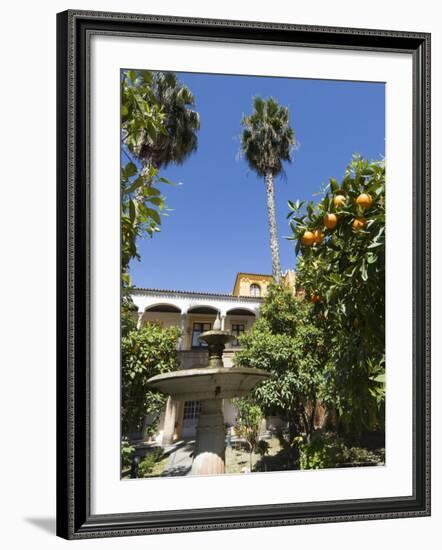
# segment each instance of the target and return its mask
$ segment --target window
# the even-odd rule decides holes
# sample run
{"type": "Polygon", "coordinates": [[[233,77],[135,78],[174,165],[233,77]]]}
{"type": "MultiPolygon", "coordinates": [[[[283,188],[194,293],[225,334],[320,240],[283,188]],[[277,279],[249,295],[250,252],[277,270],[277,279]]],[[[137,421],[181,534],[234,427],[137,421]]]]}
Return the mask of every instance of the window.
{"type": "Polygon", "coordinates": [[[210,330],[213,324],[209,323],[193,323],[192,340],[192,348],[196,348],[207,347],[207,343],[199,341],[198,337],[204,332],[210,330]]]}
{"type": "Polygon", "coordinates": [[[232,324],[231,332],[235,337],[231,344],[233,346],[238,346],[240,345],[238,339],[239,336],[244,333],[245,328],[245,324],[232,324]]]}
{"type": "Polygon", "coordinates": [[[183,420],[195,420],[199,417],[200,413],[201,406],[200,401],[185,401],[184,403],[183,420]]]}
{"type": "Polygon", "coordinates": [[[261,289],[259,285],[255,283],[254,283],[250,285],[250,296],[255,297],[260,297],[261,295],[261,289]]]}

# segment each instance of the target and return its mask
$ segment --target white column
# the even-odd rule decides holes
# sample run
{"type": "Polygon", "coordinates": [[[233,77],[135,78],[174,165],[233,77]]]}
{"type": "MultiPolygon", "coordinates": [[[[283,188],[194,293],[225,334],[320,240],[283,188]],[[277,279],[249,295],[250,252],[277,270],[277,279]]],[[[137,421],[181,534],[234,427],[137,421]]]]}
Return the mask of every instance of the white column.
{"type": "Polygon", "coordinates": [[[222,409],[222,399],[201,400],[201,410],[197,427],[195,454],[191,472],[192,475],[213,474],[223,474],[225,470],[225,434],[224,419],[222,409]]]}
{"type": "Polygon", "coordinates": [[[183,312],[181,315],[180,323],[181,335],[179,343],[179,349],[184,351],[186,343],[187,327],[187,312],[183,312]]]}
{"type": "Polygon", "coordinates": [[[174,439],[176,418],[177,414],[178,402],[170,396],[167,401],[164,422],[162,442],[162,445],[171,445],[174,439]]]}
{"type": "Polygon", "coordinates": [[[225,323],[226,317],[226,313],[221,313],[220,317],[221,323],[221,330],[224,331],[225,329],[225,323]]]}
{"type": "Polygon", "coordinates": [[[142,312],[138,312],[137,326],[137,330],[139,330],[141,328],[142,324],[142,320],[144,315],[144,311],[142,312]]]}

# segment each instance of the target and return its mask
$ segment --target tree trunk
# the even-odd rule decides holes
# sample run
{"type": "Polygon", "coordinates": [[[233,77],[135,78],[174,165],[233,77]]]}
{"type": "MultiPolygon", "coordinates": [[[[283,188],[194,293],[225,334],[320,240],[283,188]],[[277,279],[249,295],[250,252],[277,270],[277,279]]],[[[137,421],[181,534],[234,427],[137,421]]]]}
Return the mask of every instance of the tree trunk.
{"type": "Polygon", "coordinates": [[[310,434],[314,434],[313,433],[315,430],[315,419],[318,401],[317,402],[316,397],[313,401],[313,409],[310,418],[310,434]]]}
{"type": "Polygon", "coordinates": [[[278,236],[276,218],[275,201],[274,190],[273,173],[268,172],[265,177],[267,204],[270,239],[270,243],[272,262],[272,274],[275,281],[279,284],[281,277],[281,273],[279,249],[278,236]]]}
{"type": "Polygon", "coordinates": [[[304,425],[304,429],[306,437],[307,442],[310,442],[310,426],[308,417],[307,413],[304,409],[301,414],[302,416],[302,420],[304,425]]]}
{"type": "Polygon", "coordinates": [[[299,442],[295,438],[300,435],[300,429],[298,419],[294,420],[293,419],[289,421],[289,445],[288,449],[289,465],[289,469],[299,469],[299,457],[300,453],[299,448],[299,442]]]}

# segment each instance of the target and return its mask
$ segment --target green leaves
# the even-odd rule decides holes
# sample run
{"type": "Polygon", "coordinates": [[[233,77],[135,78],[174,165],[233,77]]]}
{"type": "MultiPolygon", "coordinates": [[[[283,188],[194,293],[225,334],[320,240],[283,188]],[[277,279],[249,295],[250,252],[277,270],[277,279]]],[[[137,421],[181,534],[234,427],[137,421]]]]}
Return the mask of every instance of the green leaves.
{"type": "Polygon", "coordinates": [[[360,270],[361,276],[363,281],[367,281],[368,280],[368,276],[367,271],[366,260],[364,256],[361,263],[360,270]]]}
{"type": "Polygon", "coordinates": [[[152,390],[146,384],[148,379],[157,374],[173,371],[180,367],[176,349],[177,341],[181,331],[176,327],[162,328],[155,324],[148,323],[139,330],[132,330],[123,337],[121,342],[122,364],[122,423],[123,433],[127,435],[130,433],[141,429],[144,417],[148,413],[159,413],[166,402],[167,397],[152,390]]]}
{"type": "Polygon", "coordinates": [[[339,189],[339,185],[335,179],[334,178],[330,178],[330,188],[332,193],[335,194],[337,193],[339,189]]]}
{"type": "Polygon", "coordinates": [[[290,422],[293,430],[297,431],[304,421],[302,412],[310,400],[316,400],[323,382],[324,361],[326,348],[321,328],[316,324],[314,315],[315,307],[304,299],[293,295],[291,290],[281,284],[271,284],[260,310],[260,316],[251,329],[240,337],[241,348],[234,356],[235,365],[260,368],[268,371],[273,375],[257,387],[252,393],[253,401],[267,414],[279,414],[290,422]]]}
{"type": "Polygon", "coordinates": [[[135,83],[137,76],[135,71],[134,70],[131,70],[127,71],[127,76],[132,82],[132,84],[136,84],[135,83]]]}
{"type": "Polygon", "coordinates": [[[164,207],[164,199],[161,197],[155,196],[147,199],[146,200],[157,206],[162,207],[164,207]]]}
{"type": "Polygon", "coordinates": [[[289,112],[287,107],[280,106],[274,98],[263,99],[256,96],[253,102],[254,110],[251,115],[242,117],[243,132],[241,138],[241,149],[251,169],[264,178],[268,172],[275,176],[281,172],[283,167],[283,161],[291,162],[291,154],[296,141],[294,132],[289,123],[289,112]]]}
{"type": "Polygon", "coordinates": [[[173,185],[173,183],[159,174],[159,168],[171,162],[180,163],[197,148],[196,132],[199,128],[199,114],[193,109],[194,99],[190,90],[181,84],[174,73],[151,72],[146,70],[125,70],[121,77],[121,144],[122,158],[128,161],[121,167],[121,213],[122,275],[123,285],[129,284],[128,267],[132,258],[138,259],[137,238],[144,236],[152,236],[159,231],[163,216],[167,216],[165,199],[160,190],[162,184],[173,185]]]}
{"type": "Polygon", "coordinates": [[[122,179],[127,180],[133,176],[138,173],[138,169],[136,165],[132,162],[128,162],[122,170],[122,179]]]}
{"type": "Polygon", "coordinates": [[[121,141],[122,153],[129,160],[121,167],[121,225],[122,259],[122,278],[123,286],[130,284],[130,278],[128,274],[128,268],[130,260],[139,257],[136,242],[138,237],[145,235],[152,235],[159,230],[159,226],[161,222],[159,211],[165,208],[164,197],[160,197],[160,190],[155,186],[159,184],[158,170],[152,166],[141,166],[137,158],[137,152],[147,133],[152,140],[163,134],[165,119],[161,106],[156,99],[152,87],[152,74],[148,71],[140,71],[128,70],[123,73],[121,84],[121,141]],[[145,206],[147,201],[151,207],[145,206]]]}
{"type": "Polygon", "coordinates": [[[152,218],[155,223],[159,225],[161,224],[161,219],[159,213],[155,210],[151,208],[146,208],[146,212],[148,216],[152,218]]]}
{"type": "Polygon", "coordinates": [[[160,212],[166,211],[165,197],[161,195],[160,190],[155,186],[159,180],[156,176],[157,170],[137,170],[135,164],[130,162],[121,169],[121,187],[122,191],[121,208],[122,261],[123,285],[130,284],[130,279],[127,274],[128,265],[132,258],[138,258],[137,246],[136,244],[137,238],[147,235],[151,236],[160,230],[160,226],[162,222],[160,212]],[[134,166],[137,171],[134,174],[134,166]]]}

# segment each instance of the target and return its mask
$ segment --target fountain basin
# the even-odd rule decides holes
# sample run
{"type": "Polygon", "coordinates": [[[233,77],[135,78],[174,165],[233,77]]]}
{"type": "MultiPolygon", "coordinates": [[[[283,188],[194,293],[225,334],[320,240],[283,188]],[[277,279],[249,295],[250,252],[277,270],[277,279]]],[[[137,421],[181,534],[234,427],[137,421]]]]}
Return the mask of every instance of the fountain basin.
{"type": "Polygon", "coordinates": [[[183,401],[200,401],[201,409],[197,425],[195,449],[191,475],[222,474],[225,470],[225,425],[222,410],[222,400],[247,395],[260,382],[269,377],[270,373],[260,369],[241,367],[225,368],[223,364],[223,354],[226,343],[234,338],[230,332],[220,330],[221,325],[218,313],[213,329],[200,335],[199,339],[207,344],[209,356],[209,366],[196,366],[190,369],[180,370],[154,376],[148,380],[148,385],[152,388],[169,395],[176,400],[183,401]]]}
{"type": "Polygon", "coordinates": [[[260,382],[269,377],[270,373],[257,368],[236,367],[230,368],[220,367],[216,368],[210,367],[198,367],[189,369],[176,371],[155,376],[148,380],[148,385],[179,400],[198,400],[231,398],[245,396],[260,382]]]}

